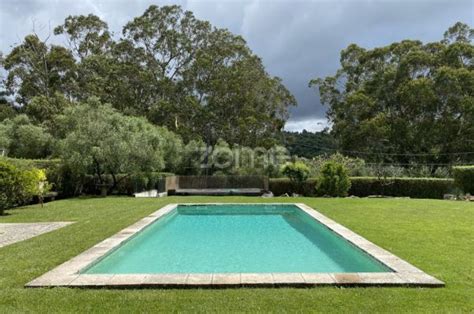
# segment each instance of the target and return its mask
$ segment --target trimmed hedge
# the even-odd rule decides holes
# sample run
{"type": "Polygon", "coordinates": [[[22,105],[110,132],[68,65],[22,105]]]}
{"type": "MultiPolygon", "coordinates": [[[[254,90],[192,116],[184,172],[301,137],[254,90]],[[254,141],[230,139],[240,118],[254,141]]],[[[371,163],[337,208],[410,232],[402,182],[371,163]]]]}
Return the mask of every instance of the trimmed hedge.
{"type": "Polygon", "coordinates": [[[456,185],[466,193],[474,194],[474,166],[456,166],[452,168],[452,169],[454,180],[456,185]]]}
{"type": "Polygon", "coordinates": [[[182,189],[198,189],[221,188],[255,188],[266,189],[267,187],[266,181],[268,177],[264,176],[256,176],[234,175],[227,176],[178,176],[178,187],[182,189]]]}
{"type": "Polygon", "coordinates": [[[311,178],[300,184],[295,183],[297,182],[292,181],[288,178],[269,178],[269,189],[274,195],[278,196],[286,194],[291,195],[294,193],[307,196],[315,196],[316,192],[316,179],[311,178]]]}
{"type": "Polygon", "coordinates": [[[381,179],[374,177],[355,177],[351,179],[352,185],[349,194],[351,195],[363,197],[371,195],[379,195],[399,197],[423,198],[442,199],[444,194],[450,193],[454,188],[454,180],[450,179],[430,178],[389,178],[381,179]]]}
{"type": "MultiPolygon", "coordinates": [[[[361,197],[365,197],[371,195],[378,195],[399,197],[426,198],[442,199],[444,194],[450,193],[455,187],[453,179],[423,178],[389,178],[365,177],[351,177],[351,187],[348,194],[361,197]]],[[[316,196],[316,179],[309,179],[299,188],[288,179],[282,178],[277,179],[270,179],[270,190],[277,196],[287,193],[290,195],[293,193],[301,194],[307,196],[316,196]]]]}
{"type": "MultiPolygon", "coordinates": [[[[168,173],[154,172],[152,173],[145,173],[130,175],[120,174],[116,176],[117,180],[117,186],[111,193],[115,195],[131,195],[138,192],[155,189],[161,192],[165,192],[165,177],[172,174],[168,173]]],[[[109,189],[113,184],[113,180],[111,175],[104,175],[101,177],[105,180],[105,185],[99,185],[99,178],[95,175],[88,175],[84,177],[84,181],[82,185],[82,194],[100,195],[104,186],[109,189]]]]}

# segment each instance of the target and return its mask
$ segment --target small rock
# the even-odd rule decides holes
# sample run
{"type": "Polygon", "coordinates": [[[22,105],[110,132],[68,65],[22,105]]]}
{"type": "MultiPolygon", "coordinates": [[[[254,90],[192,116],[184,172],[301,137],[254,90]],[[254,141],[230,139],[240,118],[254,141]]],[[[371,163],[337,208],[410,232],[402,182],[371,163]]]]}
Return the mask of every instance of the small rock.
{"type": "Polygon", "coordinates": [[[262,195],[263,198],[270,198],[274,197],[274,194],[270,191],[267,192],[263,194],[262,195]]]}
{"type": "Polygon", "coordinates": [[[456,198],[454,194],[444,194],[443,197],[444,200],[455,200],[456,198]]]}

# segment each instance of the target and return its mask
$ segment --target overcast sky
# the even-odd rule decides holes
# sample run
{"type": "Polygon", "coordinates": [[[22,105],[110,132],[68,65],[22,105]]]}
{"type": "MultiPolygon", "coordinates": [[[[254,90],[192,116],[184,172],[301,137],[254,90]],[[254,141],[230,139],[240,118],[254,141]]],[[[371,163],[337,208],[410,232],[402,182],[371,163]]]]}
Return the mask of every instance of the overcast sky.
{"type": "MultiPolygon", "coordinates": [[[[48,31],[49,25],[53,28],[62,22],[66,16],[92,13],[98,15],[108,23],[111,30],[119,35],[123,25],[134,17],[142,14],[149,5],[181,4],[185,9],[193,11],[198,18],[207,20],[217,27],[227,28],[234,33],[242,35],[247,41],[251,49],[262,58],[269,73],[282,78],[285,84],[296,97],[298,102],[298,107],[291,110],[291,117],[285,128],[292,130],[315,130],[323,128],[327,123],[325,117],[325,108],[320,105],[316,92],[308,87],[308,81],[313,78],[332,74],[337,70],[340,50],[352,43],[368,48],[380,46],[404,39],[419,39],[423,41],[440,41],[445,30],[457,21],[474,25],[474,0],[327,0],[323,1],[297,0],[199,0],[177,1],[125,0],[0,0],[0,51],[7,54],[13,44],[18,42],[32,30],[33,22],[38,33],[45,35],[48,31]]],[[[63,42],[62,37],[53,40],[63,42]]]]}

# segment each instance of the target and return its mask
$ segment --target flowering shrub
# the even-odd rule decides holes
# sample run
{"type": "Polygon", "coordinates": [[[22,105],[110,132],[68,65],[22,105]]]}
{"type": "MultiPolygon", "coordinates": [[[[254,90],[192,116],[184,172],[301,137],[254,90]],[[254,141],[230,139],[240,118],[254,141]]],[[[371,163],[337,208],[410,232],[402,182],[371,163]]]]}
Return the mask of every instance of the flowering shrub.
{"type": "Polygon", "coordinates": [[[22,170],[7,162],[0,160],[0,215],[2,215],[5,209],[7,209],[27,203],[34,196],[38,196],[41,200],[44,194],[49,191],[49,185],[46,180],[46,176],[44,171],[35,168],[27,170],[22,170]]]}

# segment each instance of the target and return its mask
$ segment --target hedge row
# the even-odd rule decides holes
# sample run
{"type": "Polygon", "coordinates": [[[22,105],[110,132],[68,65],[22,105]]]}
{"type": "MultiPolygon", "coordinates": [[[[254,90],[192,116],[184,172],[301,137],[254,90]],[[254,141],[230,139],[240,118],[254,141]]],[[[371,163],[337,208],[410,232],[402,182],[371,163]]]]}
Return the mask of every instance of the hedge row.
{"type": "Polygon", "coordinates": [[[299,185],[292,181],[287,178],[269,178],[269,189],[274,195],[278,196],[286,194],[291,195],[294,193],[307,196],[315,196],[316,192],[316,179],[311,178],[307,180],[300,185],[299,185]]]}
{"type": "Polygon", "coordinates": [[[385,179],[369,177],[356,177],[351,179],[352,185],[349,194],[362,197],[372,195],[379,195],[401,197],[442,199],[444,194],[450,193],[455,189],[454,180],[450,179],[430,178],[387,178],[385,179]]]}
{"type": "Polygon", "coordinates": [[[456,166],[452,169],[455,182],[458,187],[463,190],[464,193],[467,193],[474,194],[474,166],[456,166]]]}
{"type": "MultiPolygon", "coordinates": [[[[349,191],[349,195],[364,197],[371,195],[378,195],[400,197],[423,198],[443,198],[443,195],[451,192],[455,189],[454,180],[450,179],[428,178],[388,178],[366,177],[352,177],[351,180],[352,183],[349,191]]],[[[299,187],[288,179],[282,178],[278,179],[270,179],[269,186],[270,190],[276,195],[282,195],[286,193],[290,194],[295,193],[307,196],[316,196],[316,179],[309,179],[299,187]]]]}
{"type": "Polygon", "coordinates": [[[178,184],[179,188],[184,189],[198,189],[221,188],[257,188],[264,189],[268,188],[267,180],[268,180],[266,176],[234,175],[227,176],[178,176],[178,184]]]}
{"type": "MultiPolygon", "coordinates": [[[[97,195],[101,194],[103,187],[108,188],[112,186],[113,180],[110,175],[103,175],[104,185],[100,186],[98,177],[93,175],[88,175],[81,177],[73,176],[70,170],[62,164],[60,159],[45,160],[45,159],[38,160],[9,158],[4,157],[3,159],[21,169],[27,169],[36,168],[45,170],[48,182],[53,185],[52,190],[58,192],[60,198],[75,196],[81,194],[86,194],[97,195]]],[[[121,174],[117,175],[118,186],[111,193],[119,195],[131,195],[134,193],[152,189],[164,190],[164,186],[161,178],[174,174],[159,172],[152,173],[143,173],[131,175],[127,175],[121,174]]]]}
{"type": "Polygon", "coordinates": [[[117,182],[117,186],[111,190],[113,186],[113,179],[111,175],[103,175],[102,178],[104,182],[101,184],[97,175],[88,175],[83,178],[81,193],[85,194],[94,195],[102,194],[104,189],[112,194],[119,195],[132,195],[133,193],[156,189],[160,192],[165,192],[165,182],[164,177],[169,174],[166,173],[154,172],[152,173],[145,173],[130,175],[121,174],[116,176],[117,182]]]}

